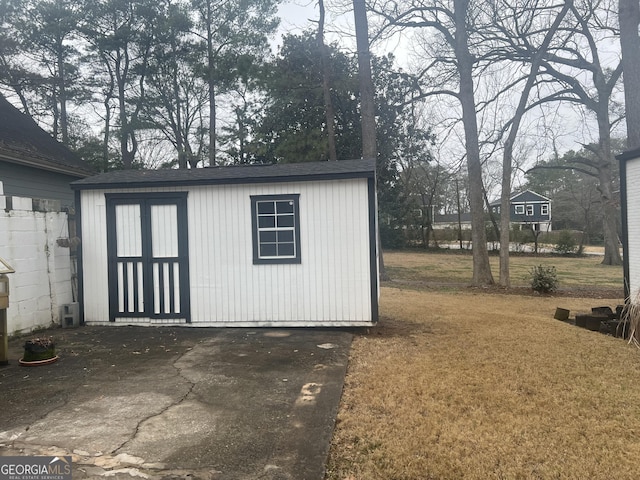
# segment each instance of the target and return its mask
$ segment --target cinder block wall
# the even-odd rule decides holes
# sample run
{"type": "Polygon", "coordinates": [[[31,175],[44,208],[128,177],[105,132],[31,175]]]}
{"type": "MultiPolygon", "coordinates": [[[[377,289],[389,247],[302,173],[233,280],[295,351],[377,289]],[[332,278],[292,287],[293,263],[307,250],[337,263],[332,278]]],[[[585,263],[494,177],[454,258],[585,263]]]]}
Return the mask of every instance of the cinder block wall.
{"type": "Polygon", "coordinates": [[[26,333],[38,328],[59,325],[60,306],[72,302],[71,264],[69,248],[59,247],[56,239],[68,237],[67,213],[60,211],[59,202],[3,195],[2,181],[0,184],[0,257],[4,258],[17,272],[9,275],[10,288],[9,307],[7,313],[9,334],[26,333]]]}

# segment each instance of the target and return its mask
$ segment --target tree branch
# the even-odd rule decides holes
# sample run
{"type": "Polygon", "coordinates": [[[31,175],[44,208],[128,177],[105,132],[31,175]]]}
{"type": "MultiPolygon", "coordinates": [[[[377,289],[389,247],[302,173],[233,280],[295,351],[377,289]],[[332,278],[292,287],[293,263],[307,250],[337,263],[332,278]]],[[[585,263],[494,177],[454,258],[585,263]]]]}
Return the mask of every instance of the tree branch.
{"type": "Polygon", "coordinates": [[[540,166],[535,166],[525,172],[524,171],[525,175],[537,170],[549,169],[562,170],[569,170],[582,173],[591,177],[598,178],[597,173],[586,170],[579,167],[568,166],[554,165],[538,165],[540,166]]]}

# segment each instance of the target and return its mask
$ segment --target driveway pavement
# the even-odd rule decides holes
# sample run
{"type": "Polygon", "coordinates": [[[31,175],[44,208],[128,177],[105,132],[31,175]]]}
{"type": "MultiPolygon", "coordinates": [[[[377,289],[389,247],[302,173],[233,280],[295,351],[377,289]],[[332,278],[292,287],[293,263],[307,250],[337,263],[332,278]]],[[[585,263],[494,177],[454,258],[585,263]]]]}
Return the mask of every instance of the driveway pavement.
{"type": "Polygon", "coordinates": [[[60,360],[51,365],[34,367],[18,366],[24,338],[10,341],[10,365],[0,368],[0,455],[73,455],[73,480],[93,478],[206,479],[322,480],[347,364],[351,334],[344,330],[318,329],[226,329],[119,327],[83,327],[52,330],[39,335],[54,335],[60,360]]]}

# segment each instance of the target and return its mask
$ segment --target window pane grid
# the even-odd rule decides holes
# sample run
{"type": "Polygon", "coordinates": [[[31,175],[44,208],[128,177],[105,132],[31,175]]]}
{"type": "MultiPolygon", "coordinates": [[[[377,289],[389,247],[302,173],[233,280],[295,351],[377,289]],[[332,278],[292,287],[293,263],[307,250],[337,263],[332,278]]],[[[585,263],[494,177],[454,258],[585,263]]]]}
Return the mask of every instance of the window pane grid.
{"type": "Polygon", "coordinates": [[[296,258],[295,230],[295,223],[294,202],[291,200],[270,200],[256,202],[259,248],[258,256],[263,259],[278,258],[296,258]]]}

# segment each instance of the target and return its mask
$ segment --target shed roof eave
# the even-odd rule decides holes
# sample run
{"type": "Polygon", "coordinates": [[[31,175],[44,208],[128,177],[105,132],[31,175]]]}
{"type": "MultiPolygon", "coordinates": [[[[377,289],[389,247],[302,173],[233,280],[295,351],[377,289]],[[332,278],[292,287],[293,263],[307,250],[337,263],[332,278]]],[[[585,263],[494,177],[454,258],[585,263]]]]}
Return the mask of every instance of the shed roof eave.
{"type": "Polygon", "coordinates": [[[72,190],[88,190],[105,189],[128,188],[147,188],[170,187],[179,187],[213,185],[234,185],[247,184],[270,183],[284,183],[333,180],[363,178],[373,178],[373,175],[342,174],[342,175],[287,176],[277,177],[242,178],[230,179],[212,179],[178,180],[175,181],[169,180],[142,182],[99,183],[91,184],[81,184],[71,183],[72,190]]]}
{"type": "Polygon", "coordinates": [[[324,162],[316,162],[322,165],[315,165],[307,171],[293,171],[289,166],[303,164],[282,164],[278,166],[261,166],[262,170],[251,170],[251,166],[243,167],[218,167],[214,169],[174,170],[120,171],[79,180],[71,184],[72,190],[86,190],[128,188],[136,188],[181,187],[205,185],[251,184],[262,183],[282,183],[363,178],[375,178],[375,164],[371,161],[342,161],[343,166],[348,167],[342,170],[336,169],[324,162]],[[256,172],[258,175],[249,175],[256,172]]]}

